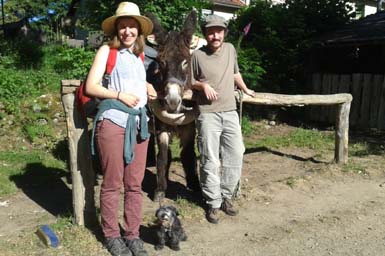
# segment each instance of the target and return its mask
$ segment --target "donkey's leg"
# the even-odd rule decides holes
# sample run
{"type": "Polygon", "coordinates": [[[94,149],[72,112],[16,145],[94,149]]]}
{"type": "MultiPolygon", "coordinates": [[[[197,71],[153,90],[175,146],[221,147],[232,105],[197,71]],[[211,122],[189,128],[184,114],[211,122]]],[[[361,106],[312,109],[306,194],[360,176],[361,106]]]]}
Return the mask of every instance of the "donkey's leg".
{"type": "Polygon", "coordinates": [[[181,146],[182,148],[180,158],[181,156],[181,161],[186,175],[186,179],[187,187],[195,192],[199,192],[200,188],[199,181],[197,173],[197,161],[195,151],[195,137],[196,133],[195,128],[195,123],[194,122],[180,127],[179,131],[181,146]]]}
{"type": "Polygon", "coordinates": [[[153,134],[151,134],[148,145],[147,156],[146,163],[146,167],[151,167],[155,166],[156,160],[155,161],[156,156],[155,147],[155,139],[153,134]]]}
{"type": "Polygon", "coordinates": [[[165,131],[161,131],[157,137],[158,146],[157,165],[157,187],[154,194],[154,201],[158,201],[163,199],[165,196],[165,192],[167,188],[167,183],[168,177],[167,169],[169,165],[169,154],[168,152],[170,140],[170,133],[169,133],[165,131]]]}

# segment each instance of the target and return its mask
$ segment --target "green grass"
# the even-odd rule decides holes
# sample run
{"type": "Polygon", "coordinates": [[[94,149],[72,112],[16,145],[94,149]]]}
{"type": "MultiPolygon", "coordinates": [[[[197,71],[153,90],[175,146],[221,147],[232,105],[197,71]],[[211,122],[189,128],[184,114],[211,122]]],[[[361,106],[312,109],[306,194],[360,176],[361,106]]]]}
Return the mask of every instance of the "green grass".
{"type": "Polygon", "coordinates": [[[253,123],[248,116],[244,115],[242,117],[241,127],[242,129],[242,134],[245,136],[249,135],[256,131],[257,129],[257,128],[253,123]]]}
{"type": "Polygon", "coordinates": [[[201,206],[200,206],[195,203],[183,198],[178,198],[176,201],[176,206],[180,215],[184,218],[186,218],[190,219],[194,217],[202,215],[202,210],[201,206]]]}
{"type": "Polygon", "coordinates": [[[256,147],[277,148],[288,147],[292,146],[302,148],[316,149],[321,151],[326,150],[334,150],[334,134],[322,132],[317,130],[311,130],[300,128],[298,128],[286,135],[278,136],[267,136],[258,141],[252,142],[251,145],[249,141],[248,146],[256,147]]]}
{"type": "Polygon", "coordinates": [[[342,171],[345,172],[350,172],[360,174],[367,174],[366,168],[360,164],[352,161],[348,161],[348,163],[343,165],[342,167],[342,171]]]}
{"type": "Polygon", "coordinates": [[[385,152],[385,150],[384,145],[380,144],[376,144],[365,142],[359,142],[355,143],[351,143],[349,146],[349,155],[353,156],[362,157],[370,155],[383,155],[385,152]]]}

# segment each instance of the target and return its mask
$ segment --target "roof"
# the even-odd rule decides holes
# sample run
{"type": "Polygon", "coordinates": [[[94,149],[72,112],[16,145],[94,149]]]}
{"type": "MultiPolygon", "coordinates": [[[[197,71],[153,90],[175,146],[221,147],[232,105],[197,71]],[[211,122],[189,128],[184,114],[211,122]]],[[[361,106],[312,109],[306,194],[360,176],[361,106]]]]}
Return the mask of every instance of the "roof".
{"type": "Polygon", "coordinates": [[[237,0],[213,0],[214,5],[218,5],[222,6],[231,7],[239,8],[245,6],[247,6],[246,5],[245,1],[237,0]]]}
{"type": "Polygon", "coordinates": [[[315,41],[315,45],[320,46],[329,47],[333,46],[352,45],[375,44],[385,43],[385,11],[375,13],[345,26],[335,31],[326,34],[322,36],[315,41]]]}

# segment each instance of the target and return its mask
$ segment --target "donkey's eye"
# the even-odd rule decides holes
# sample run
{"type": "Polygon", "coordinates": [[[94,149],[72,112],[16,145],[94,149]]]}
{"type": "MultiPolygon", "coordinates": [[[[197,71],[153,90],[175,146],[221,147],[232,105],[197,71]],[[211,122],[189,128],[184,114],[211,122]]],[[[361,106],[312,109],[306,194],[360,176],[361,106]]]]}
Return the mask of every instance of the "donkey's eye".
{"type": "Polygon", "coordinates": [[[181,64],[181,66],[182,70],[186,70],[188,68],[188,64],[187,60],[183,60],[181,64]]]}

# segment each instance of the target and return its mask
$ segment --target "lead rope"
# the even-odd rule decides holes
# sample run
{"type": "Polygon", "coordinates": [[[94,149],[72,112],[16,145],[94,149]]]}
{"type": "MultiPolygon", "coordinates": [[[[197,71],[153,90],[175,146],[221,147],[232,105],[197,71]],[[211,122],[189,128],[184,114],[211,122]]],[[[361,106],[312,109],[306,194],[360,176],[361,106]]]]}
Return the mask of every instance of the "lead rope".
{"type": "Polygon", "coordinates": [[[241,90],[237,90],[239,95],[239,115],[240,121],[239,121],[242,128],[242,122],[243,106],[243,92],[241,90]]]}
{"type": "MultiPolygon", "coordinates": [[[[239,122],[241,127],[242,127],[242,123],[243,107],[243,93],[242,91],[238,89],[237,92],[238,92],[239,106],[239,122]]],[[[234,191],[233,196],[233,198],[240,198],[241,194],[241,179],[240,179],[237,184],[234,191]]]]}
{"type": "MultiPolygon", "coordinates": [[[[154,147],[155,167],[157,182],[158,185],[157,165],[157,152],[158,144],[156,134],[155,117],[154,111],[151,105],[152,104],[148,104],[150,110],[152,114],[152,124],[153,128],[154,144],[155,149],[154,147]]],[[[159,207],[163,206],[162,205],[162,199],[159,199],[159,207]]],[[[155,100],[157,100],[156,98],[155,100]]]]}

